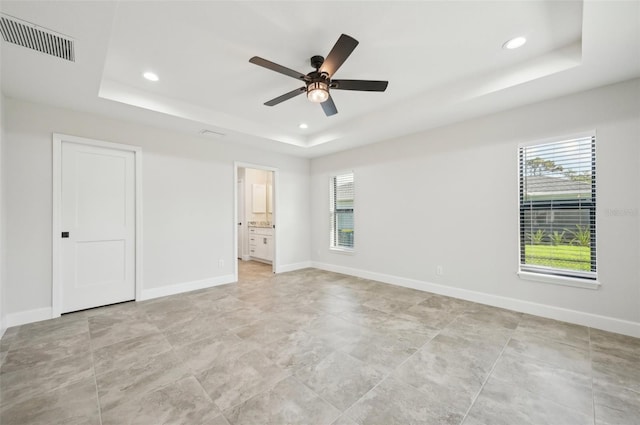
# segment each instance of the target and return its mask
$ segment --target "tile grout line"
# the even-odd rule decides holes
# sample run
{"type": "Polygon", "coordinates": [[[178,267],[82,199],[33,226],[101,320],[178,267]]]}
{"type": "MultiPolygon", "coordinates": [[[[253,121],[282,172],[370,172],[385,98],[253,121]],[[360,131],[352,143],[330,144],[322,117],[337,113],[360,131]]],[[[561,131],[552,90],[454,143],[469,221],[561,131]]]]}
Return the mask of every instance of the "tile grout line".
{"type": "Polygon", "coordinates": [[[464,423],[468,416],[470,412],[484,388],[486,384],[492,375],[499,361],[502,357],[508,345],[512,338],[513,334],[518,327],[520,323],[518,320],[518,325],[513,329],[509,337],[505,343],[500,353],[497,357],[495,361],[480,388],[474,397],[463,417],[460,425],[464,423]]]}
{"type": "MultiPolygon", "coordinates": [[[[456,321],[465,312],[461,312],[457,315],[443,327],[435,334],[419,347],[409,356],[405,360],[400,363],[393,369],[381,378],[381,380],[346,409],[342,412],[344,413],[340,416],[346,415],[350,420],[351,418],[347,413],[350,409],[363,399],[368,394],[373,391],[395,372],[398,369],[407,362],[414,356],[423,348],[439,335],[452,323],[456,321]]],[[[402,382],[404,384],[408,385],[417,391],[422,391],[408,383],[402,382]]],[[[350,355],[346,353],[344,354],[350,355]]]]}
{"type": "MultiPolygon", "coordinates": [[[[123,339],[104,346],[98,347],[97,350],[99,350],[123,343],[127,343],[136,339],[149,337],[151,335],[157,334],[166,342],[169,347],[167,350],[154,353],[151,357],[155,357],[172,352],[175,354],[175,348],[169,341],[166,336],[152,320],[147,311],[142,307],[138,306],[137,309],[142,309],[140,318],[146,321],[154,327],[157,331],[147,334],[135,336],[123,339]]],[[[97,374],[95,370],[94,351],[91,335],[89,332],[90,339],[90,343],[94,373],[94,377],[96,385],[96,392],[98,399],[100,425],[102,425],[102,408],[98,392],[97,381],[97,374]]],[[[156,390],[169,386],[184,378],[183,376],[182,378],[178,378],[174,381],[152,389],[141,395],[141,397],[156,390]]],[[[101,376],[111,373],[110,371],[106,371],[101,374],[101,376]]],[[[210,398],[209,394],[205,390],[205,394],[210,398]]],[[[201,386],[200,382],[197,383],[201,386]]],[[[88,319],[89,322],[90,317],[88,319]]]]}
{"type": "MultiPolygon", "coordinates": [[[[220,408],[220,406],[213,401],[213,404],[220,410],[223,417],[230,423],[231,422],[224,413],[227,411],[229,411],[248,402],[256,397],[257,397],[272,390],[274,388],[279,384],[294,375],[290,374],[283,377],[279,380],[262,391],[255,393],[253,393],[250,397],[243,401],[241,401],[224,409],[220,408]]],[[[198,378],[194,376],[199,384],[204,388],[204,387],[198,378]]],[[[205,388],[205,392],[211,399],[211,397],[205,388]]],[[[288,371],[284,371],[284,372],[288,373],[288,371]]]]}
{"type": "MultiPolygon", "coordinates": [[[[268,358],[260,349],[255,348],[246,352],[256,351],[271,363],[277,368],[286,374],[284,376],[271,385],[268,386],[265,390],[254,393],[247,399],[230,406],[225,409],[220,408],[220,407],[206,390],[203,384],[194,373],[191,373],[212,400],[214,404],[220,410],[227,421],[229,421],[224,413],[224,412],[234,408],[241,405],[258,396],[271,390],[280,383],[286,379],[293,376],[293,375],[290,371],[283,369],[268,358]]],[[[241,357],[245,354],[243,354],[238,357],[241,357]]]]}
{"type": "MultiPolygon", "coordinates": [[[[380,382],[373,387],[359,399],[350,406],[344,413],[356,404],[370,392],[372,391],[404,364],[410,360],[414,356],[422,349],[451,325],[453,323],[461,317],[467,311],[460,311],[453,319],[448,322],[434,335],[423,344],[413,353],[382,378],[380,382]]],[[[506,347],[511,338],[510,336],[498,357],[501,357],[502,353],[506,347]]],[[[419,389],[408,383],[403,382],[418,391],[420,391],[419,389]]],[[[462,420],[466,419],[466,413],[462,420]]],[[[471,406],[474,405],[472,401],[471,406]]]]}
{"type": "MultiPolygon", "coordinates": [[[[289,373],[289,375],[278,382],[278,383],[290,377],[313,393],[321,400],[341,413],[331,422],[332,424],[345,415],[349,417],[346,412],[367,394],[381,383],[386,377],[384,377],[375,385],[347,408],[343,410],[327,400],[303,382],[296,376],[294,371],[283,370],[289,373]]],[[[321,363],[325,359],[334,353],[339,351],[345,355],[365,364],[363,361],[352,356],[348,353],[343,351],[340,347],[334,349],[320,360],[319,360],[317,364],[321,363]]],[[[318,313],[329,315],[353,325],[360,327],[361,325],[345,319],[333,313],[318,309],[318,313]]],[[[340,298],[339,296],[334,298],[340,298]]],[[[277,364],[276,367],[280,367],[277,364]]]]}
{"type": "Polygon", "coordinates": [[[95,387],[98,410],[99,425],[103,425],[102,416],[102,408],[100,399],[99,394],[97,382],[97,376],[95,368],[95,362],[94,349],[89,326],[89,318],[87,318],[87,325],[89,337],[89,346],[91,354],[92,365],[94,382],[95,387]]]}
{"type": "Polygon", "coordinates": [[[596,420],[595,396],[594,387],[593,361],[593,357],[591,337],[591,328],[587,326],[589,341],[589,353],[590,373],[591,381],[590,379],[591,387],[591,395],[592,405],[593,421],[594,425],[597,425],[596,420]]]}
{"type": "MultiPolygon", "coordinates": [[[[63,382],[53,387],[39,392],[37,391],[34,396],[41,396],[72,385],[83,379],[84,378],[78,378],[75,380],[73,379],[69,382],[63,382]]],[[[0,410],[4,408],[22,403],[27,400],[19,401],[21,400],[15,401],[15,400],[3,406],[0,400],[0,410]]],[[[41,365],[35,364],[37,365],[31,365],[7,373],[18,373],[41,365]]],[[[62,357],[57,360],[62,360],[74,356],[73,354],[62,357]]],[[[34,348],[28,345],[23,347],[19,347],[18,349],[25,349],[34,348]]],[[[90,335],[88,331],[88,323],[87,325],[87,332],[90,339],[90,335]]],[[[92,360],[92,370],[93,368],[93,358],[92,360]]],[[[18,325],[22,328],[23,325],[18,325]]],[[[95,369],[94,371],[94,378],[95,376],[95,369]]],[[[57,319],[51,319],[54,320],[59,320],[57,319]]],[[[8,356],[8,350],[7,353],[8,356]]]]}
{"type": "MultiPolygon", "coordinates": [[[[343,412],[341,416],[346,415],[350,420],[351,418],[347,413],[350,409],[358,403],[379,386],[388,378],[399,368],[408,361],[420,351],[424,347],[428,344],[440,334],[444,328],[441,328],[435,335],[429,339],[417,349],[409,356],[405,360],[400,363],[393,369],[381,378],[381,380],[368,391],[366,392],[346,409],[343,412]]],[[[419,391],[418,389],[407,383],[411,387],[419,391]]],[[[344,353],[348,355],[348,353],[344,353]]]]}
{"type": "MultiPolygon", "coordinates": [[[[301,379],[294,375],[293,368],[292,370],[288,370],[283,367],[278,366],[275,361],[272,360],[267,357],[267,359],[279,369],[288,374],[262,391],[254,394],[247,400],[229,408],[228,409],[236,408],[242,404],[259,396],[263,396],[289,377],[293,378],[293,382],[296,382],[309,390],[313,394],[329,406],[331,406],[341,413],[333,420],[332,424],[338,421],[342,418],[346,421],[353,420],[352,418],[347,412],[354,409],[354,414],[358,414],[358,408],[355,406],[363,401],[367,402],[369,400],[365,400],[369,394],[373,392],[384,382],[388,379],[396,380],[398,377],[397,373],[398,369],[408,362],[417,355],[419,356],[418,352],[429,347],[428,344],[434,344],[433,340],[440,335],[448,335],[447,330],[458,328],[458,325],[467,323],[464,316],[473,310],[463,308],[458,314],[454,315],[452,320],[447,321],[440,329],[432,329],[433,334],[420,344],[420,340],[415,341],[414,346],[419,346],[416,350],[394,367],[393,367],[386,373],[380,375],[380,380],[354,402],[346,407],[343,411],[326,400],[314,390],[306,385],[301,379]]],[[[526,325],[526,321],[522,319],[525,316],[521,314],[516,322],[516,326],[512,329],[504,328],[506,331],[502,336],[506,341],[501,349],[492,365],[484,364],[491,367],[488,369],[486,378],[483,381],[477,392],[471,400],[468,408],[459,423],[462,424],[469,418],[470,412],[472,410],[488,382],[498,365],[504,365],[502,358],[506,354],[508,359],[513,353],[505,353],[507,348],[509,348],[510,341],[517,342],[519,338],[516,332],[521,324],[525,327],[519,329],[526,329],[526,325]],[[515,341],[513,338],[514,334],[516,337],[515,341]]],[[[594,389],[595,383],[595,376],[594,365],[595,353],[594,349],[597,348],[592,341],[592,337],[594,329],[587,327],[588,339],[589,361],[590,362],[591,394],[593,420],[586,423],[596,424],[596,410],[598,410],[595,401],[595,393],[594,389]]],[[[101,401],[99,395],[99,390],[97,384],[97,375],[96,367],[97,361],[95,358],[95,351],[99,351],[103,348],[101,347],[94,350],[93,338],[91,338],[91,333],[89,333],[89,345],[92,363],[94,382],[96,391],[99,422],[102,425],[103,423],[103,419],[101,415],[101,401]]],[[[320,313],[316,319],[321,319],[333,317],[343,321],[350,326],[353,325],[359,329],[366,328],[370,328],[375,331],[379,326],[384,326],[384,323],[373,325],[365,325],[347,320],[336,314],[327,311],[320,308],[317,313],[320,313]]],[[[369,363],[354,357],[346,351],[342,350],[349,345],[348,331],[344,331],[348,338],[339,338],[340,343],[335,345],[337,348],[333,348],[330,353],[321,358],[323,359],[335,352],[340,351],[345,355],[365,364],[369,363]]],[[[150,319],[150,313],[142,309],[144,316],[156,329],[170,348],[169,351],[175,352],[178,347],[168,341],[167,336],[163,330],[150,319]]],[[[199,386],[204,392],[207,398],[212,401],[213,406],[217,406],[213,401],[210,394],[205,390],[201,382],[195,375],[193,370],[190,370],[191,374],[195,379],[199,386]]],[[[423,392],[401,378],[396,381],[399,385],[406,386],[406,389],[414,389],[419,395],[423,392]]],[[[403,319],[401,316],[397,316],[393,313],[385,312],[372,307],[367,307],[386,316],[403,319]]],[[[288,289],[286,293],[282,293],[285,295],[281,301],[279,296],[276,302],[278,303],[285,300],[286,296],[297,296],[298,292],[291,291],[290,294],[288,289]]],[[[299,330],[305,328],[310,323],[314,322],[304,320],[300,325],[296,325],[296,329],[299,330]]],[[[222,422],[228,423],[228,425],[233,423],[224,415],[224,411],[220,410],[221,418],[222,422]]],[[[244,341],[245,342],[250,341],[250,339],[245,340],[241,338],[237,342],[235,338],[232,338],[233,341],[228,341],[232,345],[240,344],[244,341]]],[[[266,357],[266,353],[256,346],[252,348],[257,351],[266,357]]],[[[495,353],[499,344],[499,340],[497,344],[492,344],[492,352],[495,353]]],[[[265,315],[271,316],[275,310],[268,310],[264,311],[265,315]]],[[[313,303],[308,305],[301,305],[301,307],[307,307],[314,306],[312,309],[318,308],[313,303]]],[[[547,341],[548,335],[547,337],[539,336],[536,332],[536,337],[547,341]]],[[[305,284],[306,282],[302,281],[298,282],[296,281],[295,285],[305,284]]],[[[86,317],[80,320],[86,320],[88,327],[88,324],[90,317],[86,317]]],[[[229,334],[239,338],[232,330],[230,333],[228,329],[229,334]]],[[[182,347],[193,343],[197,343],[197,341],[193,341],[187,344],[182,344],[182,347]]],[[[419,323],[426,324],[423,319],[416,322],[419,323]]],[[[293,308],[293,313],[296,313],[299,309],[293,308]]],[[[358,302],[358,306],[361,307],[365,304],[358,302]]],[[[110,408],[107,412],[108,413],[106,421],[108,421],[110,408]]],[[[589,410],[587,406],[586,409],[583,409],[584,413],[589,410]]],[[[339,299],[341,297],[331,296],[335,299],[339,299]]],[[[241,302],[249,302],[238,298],[241,302]]],[[[372,396],[378,396],[380,392],[376,394],[372,394],[372,396]]],[[[268,292],[274,288],[267,288],[268,292]]],[[[256,306],[255,306],[256,310],[262,310],[256,306]]],[[[9,349],[17,342],[13,342],[9,349]]],[[[553,341],[556,342],[552,337],[549,341],[553,341]]],[[[104,347],[109,347],[109,346],[118,342],[116,342],[104,347]]],[[[554,400],[551,400],[552,403],[557,404],[554,400]]],[[[164,386],[173,385],[172,384],[165,384],[164,386]]],[[[305,293],[300,290],[301,295],[305,293]]],[[[567,344],[562,341],[558,343],[567,344]]],[[[259,281],[263,281],[262,276],[259,281]]],[[[223,343],[227,346],[227,341],[223,343]]],[[[320,389],[324,392],[324,387],[320,389]]],[[[231,295],[228,297],[236,298],[231,295]]],[[[287,338],[285,335],[281,338],[287,338]]],[[[273,343],[278,342],[275,339],[273,343]]],[[[572,347],[574,345],[566,344],[572,347]]],[[[384,322],[388,322],[386,318],[384,322]]],[[[249,325],[241,325],[245,327],[249,325]]],[[[395,333],[391,333],[391,335],[395,335],[395,333]]],[[[263,409],[261,413],[265,413],[263,409]]],[[[306,308],[299,311],[306,310],[306,308]]],[[[321,335],[325,334],[323,331],[321,335]]],[[[450,413],[454,412],[452,409],[450,413]]],[[[100,342],[99,339],[96,343],[100,342]]],[[[214,337],[217,339],[217,335],[214,337]]]]}
{"type": "MultiPolygon", "coordinates": [[[[314,394],[321,400],[338,411],[341,413],[330,423],[332,424],[337,420],[342,417],[348,408],[343,411],[341,409],[334,405],[308,386],[292,373],[292,374],[288,376],[290,377],[303,386],[308,389],[314,394]]],[[[334,352],[336,351],[338,350],[334,350],[334,352]]]]}
{"type": "MultiPolygon", "coordinates": [[[[320,398],[341,412],[340,416],[336,420],[340,419],[341,417],[345,416],[349,419],[351,419],[347,412],[367,395],[376,388],[383,382],[397,369],[417,353],[421,349],[435,338],[445,328],[442,328],[434,335],[419,347],[406,359],[400,363],[393,369],[385,375],[383,375],[379,382],[366,392],[343,411],[332,404],[323,398],[312,389],[309,389],[320,398]]],[[[334,312],[320,311],[324,314],[327,314],[334,317],[356,326],[361,327],[364,325],[345,319],[334,312]]],[[[367,363],[350,355],[348,352],[344,351],[339,346],[330,353],[323,357],[323,360],[335,352],[338,351],[366,365],[367,363]]],[[[391,313],[389,313],[370,307],[368,307],[391,317],[398,317],[391,313]]],[[[302,382],[293,374],[291,376],[293,377],[307,388],[310,388],[302,382]]],[[[331,296],[344,300],[343,298],[329,294],[331,296]]],[[[419,302],[415,304],[416,306],[419,302]]]]}

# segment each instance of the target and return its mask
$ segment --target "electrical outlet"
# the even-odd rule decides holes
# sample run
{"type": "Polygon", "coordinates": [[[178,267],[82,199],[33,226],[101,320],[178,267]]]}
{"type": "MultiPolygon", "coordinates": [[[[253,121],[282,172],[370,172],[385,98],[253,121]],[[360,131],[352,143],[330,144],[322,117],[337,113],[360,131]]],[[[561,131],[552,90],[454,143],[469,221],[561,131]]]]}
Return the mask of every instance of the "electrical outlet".
{"type": "Polygon", "coordinates": [[[436,268],[436,273],[438,276],[442,276],[443,274],[443,269],[442,265],[438,265],[436,268]]]}
{"type": "Polygon", "coordinates": [[[219,268],[223,268],[224,266],[224,259],[220,258],[222,259],[219,259],[219,268]]]}

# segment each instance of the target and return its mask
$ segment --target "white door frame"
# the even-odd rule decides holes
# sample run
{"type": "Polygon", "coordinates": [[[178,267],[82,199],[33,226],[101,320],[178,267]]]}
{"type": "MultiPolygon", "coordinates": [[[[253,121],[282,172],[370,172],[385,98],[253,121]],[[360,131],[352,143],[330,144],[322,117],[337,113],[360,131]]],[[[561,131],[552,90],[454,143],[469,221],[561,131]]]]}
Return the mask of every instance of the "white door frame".
{"type": "MultiPolygon", "coordinates": [[[[243,242],[245,234],[244,230],[247,226],[243,216],[242,221],[238,221],[238,223],[242,222],[242,224],[238,226],[238,237],[235,239],[238,241],[237,252],[238,253],[237,258],[242,260],[244,257],[244,244],[243,242]]],[[[238,178],[236,186],[238,192],[238,196],[237,201],[245,197],[244,182],[244,178],[238,178]]],[[[246,215],[246,211],[245,209],[244,202],[237,202],[236,206],[238,209],[238,214],[243,213],[241,214],[246,215]]],[[[239,219],[239,217],[235,216],[239,219]]]]}
{"type": "Polygon", "coordinates": [[[141,147],[97,140],[63,134],[53,133],[52,169],[53,173],[52,192],[52,302],[52,318],[61,317],[62,301],[61,256],[62,252],[60,239],[61,231],[61,215],[62,201],[61,197],[62,161],[62,142],[67,142],[124,151],[130,151],[134,153],[135,169],[135,299],[140,300],[143,285],[142,274],[142,151],[141,147]]]}
{"type": "Polygon", "coordinates": [[[234,163],[234,223],[234,257],[235,261],[234,274],[234,281],[238,281],[238,261],[237,257],[238,245],[238,194],[237,185],[239,168],[249,168],[273,172],[272,197],[272,223],[274,227],[274,251],[272,263],[272,267],[273,273],[278,273],[277,252],[278,252],[279,228],[277,225],[278,207],[279,170],[277,168],[251,163],[236,161],[234,163]]]}

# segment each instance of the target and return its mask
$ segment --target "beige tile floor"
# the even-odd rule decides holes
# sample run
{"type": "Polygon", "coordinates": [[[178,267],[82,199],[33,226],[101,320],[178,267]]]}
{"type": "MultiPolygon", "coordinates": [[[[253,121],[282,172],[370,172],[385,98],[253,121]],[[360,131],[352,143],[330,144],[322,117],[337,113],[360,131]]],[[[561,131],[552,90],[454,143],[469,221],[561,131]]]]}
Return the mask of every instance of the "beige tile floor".
{"type": "Polygon", "coordinates": [[[219,425],[260,424],[353,424],[576,425],[637,425],[640,421],[640,340],[610,333],[380,283],[312,269],[273,275],[267,265],[242,262],[240,283],[138,303],[128,303],[66,315],[58,319],[8,329],[0,343],[0,424],[196,424],[219,425]]]}

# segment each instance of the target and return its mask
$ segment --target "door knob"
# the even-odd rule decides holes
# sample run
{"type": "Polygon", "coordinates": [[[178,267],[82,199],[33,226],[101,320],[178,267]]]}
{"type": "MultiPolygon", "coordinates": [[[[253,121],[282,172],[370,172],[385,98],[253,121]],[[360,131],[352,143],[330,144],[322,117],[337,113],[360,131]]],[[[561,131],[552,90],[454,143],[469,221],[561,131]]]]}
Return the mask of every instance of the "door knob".
{"type": "Polygon", "coordinates": [[[61,235],[62,238],[69,238],[69,232],[62,232],[61,235]]]}

